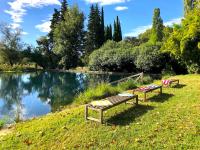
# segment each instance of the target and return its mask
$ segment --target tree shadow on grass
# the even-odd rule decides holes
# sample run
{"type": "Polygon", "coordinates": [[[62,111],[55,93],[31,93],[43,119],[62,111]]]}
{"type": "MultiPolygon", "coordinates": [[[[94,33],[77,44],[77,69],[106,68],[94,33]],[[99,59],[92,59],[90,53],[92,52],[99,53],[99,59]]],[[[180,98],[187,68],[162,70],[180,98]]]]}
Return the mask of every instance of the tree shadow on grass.
{"type": "Polygon", "coordinates": [[[152,97],[151,97],[147,100],[153,102],[158,102],[162,103],[168,100],[175,95],[173,94],[161,93],[163,94],[156,95],[152,97]]]}
{"type": "Polygon", "coordinates": [[[132,107],[112,117],[107,120],[107,125],[118,125],[123,126],[128,125],[133,122],[135,121],[135,119],[141,116],[149,111],[154,109],[154,107],[152,106],[139,105],[132,107]]]}
{"type": "Polygon", "coordinates": [[[184,86],[188,86],[184,84],[175,84],[177,85],[173,85],[172,88],[176,88],[179,89],[186,87],[184,86]]]}

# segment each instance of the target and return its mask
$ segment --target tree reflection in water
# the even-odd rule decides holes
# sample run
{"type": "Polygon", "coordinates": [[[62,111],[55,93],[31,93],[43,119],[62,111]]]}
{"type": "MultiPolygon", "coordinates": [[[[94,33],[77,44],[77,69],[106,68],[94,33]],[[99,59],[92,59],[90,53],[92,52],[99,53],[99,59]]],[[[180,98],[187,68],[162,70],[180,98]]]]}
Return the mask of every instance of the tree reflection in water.
{"type": "Polygon", "coordinates": [[[45,72],[37,72],[33,73],[27,73],[23,74],[11,73],[1,73],[0,76],[0,118],[7,116],[12,123],[13,120],[17,121],[33,117],[35,113],[36,116],[43,115],[51,111],[52,112],[59,110],[63,106],[67,105],[73,102],[74,98],[77,94],[81,92],[89,86],[94,86],[98,83],[104,81],[112,81],[120,78],[120,76],[97,75],[93,75],[77,73],[67,73],[45,72]],[[51,109],[44,112],[38,109],[48,109],[45,107],[49,107],[51,109]],[[38,111],[41,111],[41,113],[37,114],[38,111]],[[31,111],[28,109],[32,109],[31,111]],[[30,107],[27,106],[30,105],[30,107]]]}

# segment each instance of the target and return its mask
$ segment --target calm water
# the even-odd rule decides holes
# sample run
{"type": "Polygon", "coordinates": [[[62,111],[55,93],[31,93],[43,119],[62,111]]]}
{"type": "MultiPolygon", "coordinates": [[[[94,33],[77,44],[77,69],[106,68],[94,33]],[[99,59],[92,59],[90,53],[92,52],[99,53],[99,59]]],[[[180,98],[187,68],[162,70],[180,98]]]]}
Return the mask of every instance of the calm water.
{"type": "Polygon", "coordinates": [[[2,73],[0,75],[0,119],[5,118],[9,124],[14,121],[23,120],[47,114],[47,113],[57,111],[63,106],[67,105],[73,102],[74,97],[79,93],[83,91],[90,86],[95,86],[99,82],[106,81],[110,82],[111,81],[115,81],[123,76],[111,75],[97,75],[74,73],[64,73],[42,72],[35,73],[22,73],[24,74],[2,73]]]}

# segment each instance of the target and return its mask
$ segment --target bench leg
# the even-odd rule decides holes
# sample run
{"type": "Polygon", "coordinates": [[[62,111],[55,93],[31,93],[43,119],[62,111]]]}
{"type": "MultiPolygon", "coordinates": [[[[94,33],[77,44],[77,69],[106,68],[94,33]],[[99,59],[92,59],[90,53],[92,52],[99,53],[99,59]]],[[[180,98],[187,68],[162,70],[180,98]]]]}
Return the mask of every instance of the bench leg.
{"type": "Polygon", "coordinates": [[[138,100],[139,102],[138,94],[136,97],[136,105],[138,105],[138,100]]]}
{"type": "Polygon", "coordinates": [[[160,89],[160,94],[162,94],[162,86],[160,89]]]}
{"type": "Polygon", "coordinates": [[[85,120],[88,120],[88,106],[86,104],[85,109],[85,120]]]}

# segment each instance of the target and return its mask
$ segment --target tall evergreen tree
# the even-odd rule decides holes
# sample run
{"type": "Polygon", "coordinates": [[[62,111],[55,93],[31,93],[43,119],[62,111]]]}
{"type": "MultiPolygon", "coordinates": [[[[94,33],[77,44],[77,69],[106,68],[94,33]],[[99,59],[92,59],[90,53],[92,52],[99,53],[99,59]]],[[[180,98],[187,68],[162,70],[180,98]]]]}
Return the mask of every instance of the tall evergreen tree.
{"type": "Polygon", "coordinates": [[[86,53],[89,54],[94,50],[99,48],[103,43],[102,42],[102,27],[101,16],[98,5],[94,6],[93,4],[90,8],[90,11],[88,23],[88,30],[86,38],[86,53]]]}
{"type": "Polygon", "coordinates": [[[110,40],[112,40],[112,26],[111,25],[107,25],[105,28],[105,41],[110,40]]]}
{"type": "Polygon", "coordinates": [[[61,15],[60,19],[63,21],[65,19],[64,15],[65,17],[65,13],[67,10],[68,5],[67,0],[63,0],[61,4],[61,8],[60,15],[61,15]]]}
{"type": "Polygon", "coordinates": [[[59,23],[60,17],[60,12],[56,9],[54,9],[54,13],[52,18],[51,21],[50,29],[51,29],[48,35],[49,37],[50,42],[53,46],[53,33],[55,29],[57,24],[59,23]]]}
{"type": "Polygon", "coordinates": [[[157,42],[161,42],[163,39],[163,30],[164,28],[163,21],[160,15],[160,10],[161,9],[157,8],[154,10],[153,21],[152,32],[151,36],[150,41],[151,42],[154,44],[157,42]]]}
{"type": "Polygon", "coordinates": [[[109,39],[112,40],[113,40],[112,25],[110,23],[109,31],[110,29],[109,34],[109,39]]]}
{"type": "Polygon", "coordinates": [[[114,22],[114,29],[113,40],[117,42],[121,41],[122,39],[122,34],[120,21],[118,15],[116,19],[114,22]]]}
{"type": "Polygon", "coordinates": [[[100,40],[101,38],[100,42],[100,46],[101,44],[102,46],[105,41],[105,36],[104,38],[105,32],[104,27],[105,29],[104,20],[104,10],[102,6],[101,15],[101,35],[100,40]]]}

